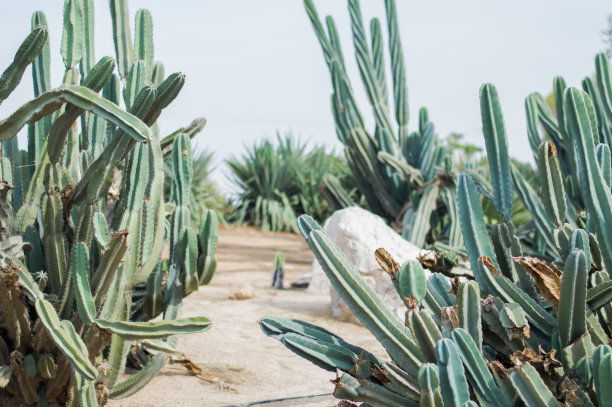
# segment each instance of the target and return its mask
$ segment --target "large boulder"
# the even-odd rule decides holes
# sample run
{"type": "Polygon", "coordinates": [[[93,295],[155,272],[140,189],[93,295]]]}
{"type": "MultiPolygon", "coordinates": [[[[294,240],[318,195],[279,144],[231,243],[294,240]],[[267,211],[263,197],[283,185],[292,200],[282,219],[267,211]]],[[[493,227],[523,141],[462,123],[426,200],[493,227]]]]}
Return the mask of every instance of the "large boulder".
{"type": "MultiPolygon", "coordinates": [[[[381,268],[374,257],[375,250],[379,248],[385,248],[396,261],[402,264],[419,256],[421,249],[404,239],[390,227],[378,216],[358,207],[349,207],[335,212],[325,223],[324,231],[346,256],[359,272],[367,283],[377,292],[397,315],[403,320],[406,309],[394,288],[390,278],[381,268]]],[[[315,259],[312,266],[312,276],[308,290],[311,293],[331,293],[331,304],[333,316],[344,321],[359,322],[332,286],[321,267],[315,259]]]]}

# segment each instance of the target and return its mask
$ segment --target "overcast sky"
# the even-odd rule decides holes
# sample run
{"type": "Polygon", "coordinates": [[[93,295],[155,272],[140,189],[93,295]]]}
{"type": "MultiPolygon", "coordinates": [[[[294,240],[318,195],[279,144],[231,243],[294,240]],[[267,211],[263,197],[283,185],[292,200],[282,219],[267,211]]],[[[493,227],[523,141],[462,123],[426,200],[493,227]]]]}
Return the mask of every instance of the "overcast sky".
{"type": "MultiPolygon", "coordinates": [[[[130,0],[132,18],[137,9],[145,7],[152,11],[154,22],[155,58],[165,63],[167,73],[180,70],[187,75],[186,85],[178,99],[160,118],[160,129],[165,134],[199,116],[207,117],[208,124],[195,143],[216,152],[218,160],[244,151],[243,144],[290,130],[306,139],[338,148],[329,102],[331,84],[320,48],[300,0],[130,0]]],[[[507,1],[477,0],[414,1],[397,0],[401,34],[406,61],[411,115],[411,130],[415,128],[418,108],[426,105],[441,137],[453,132],[464,133],[470,142],[483,145],[477,91],[483,82],[492,82],[497,86],[504,110],[512,155],[525,159],[529,158],[524,112],[524,98],[533,91],[550,93],[553,76],[562,74],[571,85],[580,86],[580,80],[594,71],[594,55],[605,48],[600,32],[605,26],[612,7],[610,1],[522,0],[507,1]]],[[[0,16],[0,65],[3,69],[10,63],[17,48],[30,29],[30,15],[38,8],[46,13],[50,28],[53,86],[60,85],[64,67],[59,52],[61,36],[62,0],[21,0],[4,9],[0,16]]],[[[349,70],[364,113],[370,114],[354,59],[346,0],[314,0],[321,16],[332,14],[336,20],[349,70]]],[[[108,1],[96,0],[96,58],[114,54],[108,1]]],[[[2,119],[32,96],[31,73],[28,69],[20,86],[0,108],[2,119]]],[[[362,0],[362,11],[368,27],[370,17],[377,16],[384,22],[384,0],[362,0]]],[[[221,170],[214,176],[228,188],[221,170]]]]}

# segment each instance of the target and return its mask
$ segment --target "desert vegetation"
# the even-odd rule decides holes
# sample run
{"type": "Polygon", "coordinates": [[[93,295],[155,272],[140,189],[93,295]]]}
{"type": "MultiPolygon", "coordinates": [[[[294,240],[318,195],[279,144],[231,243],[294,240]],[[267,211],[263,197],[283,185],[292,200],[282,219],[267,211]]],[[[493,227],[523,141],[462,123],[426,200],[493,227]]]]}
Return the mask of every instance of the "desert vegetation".
{"type": "MultiPolygon", "coordinates": [[[[0,405],[101,406],[136,395],[172,362],[182,366],[182,370],[231,394],[232,385],[210,377],[186,355],[178,336],[205,332],[216,322],[205,317],[208,292],[220,302],[214,283],[220,232],[233,237],[224,260],[234,263],[259,251],[270,257],[265,297],[255,310],[267,309],[279,298],[284,316],[258,314],[258,325],[224,324],[227,347],[239,337],[255,338],[243,352],[266,356],[255,368],[260,375],[272,366],[288,369],[286,362],[275,364],[273,352],[294,352],[293,364],[303,359],[335,376],[329,389],[338,406],[459,406],[612,406],[612,79],[609,57],[604,51],[594,56],[594,75],[586,76],[578,89],[559,76],[552,79],[552,94],[531,93],[524,98],[530,163],[511,158],[502,101],[494,84],[483,83],[479,92],[483,147],[467,143],[461,135],[439,136],[427,108],[419,108],[417,118],[409,121],[408,82],[395,0],[385,0],[385,19],[372,18],[367,29],[359,0],[348,0],[352,45],[367,103],[359,103],[355,90],[359,81],[350,76],[334,17],[320,18],[313,0],[304,0],[304,8],[329,70],[332,112],[340,151],[303,140],[290,132],[243,145],[242,151],[224,159],[193,141],[205,129],[206,119],[199,117],[170,133],[161,134],[158,121],[186,85],[183,73],[166,73],[163,63],[155,59],[152,15],[143,8],[130,15],[127,0],[109,0],[115,57],[96,58],[94,0],[64,0],[61,33],[62,83],[51,83],[49,32],[60,32],[60,27],[50,27],[42,11],[32,13],[31,30],[0,77],[0,104],[11,96],[30,66],[34,97],[0,119],[0,405]],[[416,246],[420,255],[402,263],[383,246],[369,253],[403,308],[401,315],[341,249],[324,225],[338,211],[358,206],[377,216],[399,240],[416,246]],[[284,282],[294,263],[310,263],[293,241],[301,235],[336,293],[365,328],[337,324],[338,332],[327,329],[318,307],[309,321],[293,318],[310,277],[284,282]],[[225,165],[232,192],[224,191],[210,175],[217,165],[225,165]],[[377,340],[372,348],[353,343],[350,335],[361,330],[377,340]],[[183,317],[183,303],[198,296],[188,315],[183,317]],[[280,248],[269,242],[276,235],[290,243],[280,248]]],[[[230,307],[244,307],[257,291],[246,283],[228,295],[230,307]]],[[[246,405],[301,399],[305,404],[322,394],[251,402],[246,405]]],[[[248,363],[252,359],[236,354],[233,363],[248,363]]],[[[279,372],[287,382],[301,379],[279,372]]],[[[203,393],[200,405],[211,405],[203,393]]]]}

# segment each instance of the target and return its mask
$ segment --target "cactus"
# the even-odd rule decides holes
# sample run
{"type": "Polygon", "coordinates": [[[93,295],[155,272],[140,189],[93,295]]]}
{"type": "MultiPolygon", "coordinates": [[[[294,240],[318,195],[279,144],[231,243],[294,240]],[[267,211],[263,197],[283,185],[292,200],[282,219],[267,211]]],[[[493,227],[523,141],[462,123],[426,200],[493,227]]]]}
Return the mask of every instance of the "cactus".
{"type": "MultiPolygon", "coordinates": [[[[365,28],[359,0],[349,0],[348,4],[356,59],[374,118],[375,128],[371,130],[366,128],[364,117],[356,101],[352,85],[346,69],[333,17],[327,16],[325,30],[312,0],[304,0],[305,8],[323,52],[330,73],[333,91],[331,101],[337,136],[344,146],[345,157],[358,188],[364,197],[370,210],[394,224],[403,224],[402,236],[420,247],[432,246],[440,234],[452,246],[461,246],[461,238],[454,200],[450,191],[454,191],[454,175],[449,173],[451,169],[448,147],[438,136],[425,108],[420,109],[417,129],[411,133],[408,128],[409,111],[405,62],[400,37],[395,0],[385,0],[386,18],[391,77],[391,87],[387,85],[381,23],[376,17],[370,21],[370,42],[365,28]]],[[[323,191],[333,207],[346,207],[352,204],[337,186],[328,182],[323,191]]]]}
{"type": "MultiPolygon", "coordinates": [[[[609,406],[612,373],[612,295],[610,245],[612,241],[609,142],[612,131],[612,82],[608,60],[602,53],[596,57],[596,81],[585,80],[587,92],[567,87],[561,78],[554,79],[555,109],[554,114],[538,94],[529,95],[526,102],[529,141],[536,159],[539,191],[532,187],[510,161],[500,98],[493,84],[484,84],[480,92],[483,129],[493,188],[483,188],[478,174],[469,171],[457,177],[455,198],[465,246],[473,274],[473,281],[451,281],[441,273],[431,273],[425,284],[411,262],[400,266],[381,248],[374,254],[407,306],[404,331],[400,320],[389,313],[384,302],[364,281],[316,222],[307,216],[299,217],[299,228],[331,282],[352,311],[383,345],[393,362],[377,362],[329,332],[325,338],[310,333],[320,329],[309,324],[309,331],[292,330],[291,340],[302,339],[300,348],[288,343],[286,336],[264,328],[264,333],[282,341],[289,349],[319,365],[326,362],[326,369],[342,371],[334,396],[375,406],[420,405],[435,406],[503,406],[520,405],[548,407],[561,405],[609,406]],[[511,220],[515,192],[533,217],[530,225],[516,229],[511,220]],[[499,222],[490,225],[491,217],[485,218],[481,198],[493,201],[499,222]],[[411,400],[399,403],[392,397],[408,396],[411,400]],[[376,399],[361,389],[376,389],[376,399]],[[342,363],[331,356],[344,353],[342,363]]],[[[338,69],[339,55],[331,43],[322,42],[329,63],[338,69]]],[[[363,69],[379,98],[384,92],[378,75],[363,69]]],[[[276,318],[265,318],[261,325],[285,326],[289,322],[276,318]]],[[[380,124],[384,125],[385,104],[380,103],[380,124]]],[[[363,27],[353,25],[356,36],[362,36],[363,27]]],[[[351,1],[357,19],[357,2],[351,1]]],[[[363,53],[368,48],[359,41],[363,53]]],[[[418,228],[429,227],[419,222],[418,228]]]]}
{"type": "Polygon", "coordinates": [[[6,99],[20,81],[26,67],[31,63],[35,97],[0,122],[0,238],[0,291],[0,394],[31,404],[105,405],[109,398],[121,398],[140,390],[167,363],[166,353],[176,353],[177,335],[205,331],[211,324],[205,317],[179,318],[182,296],[209,282],[214,273],[218,224],[215,214],[206,212],[200,225],[190,226],[189,217],[179,216],[188,210],[191,160],[190,135],[181,132],[162,150],[156,122],[162,111],[174,100],[185,82],[182,73],[162,78],[160,63],[153,63],[152,24],[148,10],[138,11],[136,37],[131,37],[126,0],[115,0],[110,3],[120,79],[114,72],[116,64],[111,57],[95,58],[93,33],[94,13],[92,0],[65,0],[61,50],[65,71],[62,85],[51,87],[46,19],[42,12],[34,12],[31,32],[0,79],[0,101],[6,99]],[[164,195],[164,151],[174,156],[174,170],[171,176],[175,186],[170,197],[164,195]],[[135,375],[120,382],[129,355],[139,352],[145,362],[135,375]],[[15,135],[28,124],[28,150],[18,150],[15,135]],[[177,224],[166,234],[166,206],[173,204],[177,224]],[[162,248],[170,240],[173,257],[162,260],[162,248]],[[103,372],[102,363],[111,366],[111,373],[103,372]],[[121,108],[120,93],[126,109],[121,108]],[[162,313],[160,320],[150,320],[162,313]]]}
{"type": "Polygon", "coordinates": [[[273,268],[272,287],[276,289],[283,289],[284,270],[285,256],[283,252],[280,251],[275,254],[273,268]]]}

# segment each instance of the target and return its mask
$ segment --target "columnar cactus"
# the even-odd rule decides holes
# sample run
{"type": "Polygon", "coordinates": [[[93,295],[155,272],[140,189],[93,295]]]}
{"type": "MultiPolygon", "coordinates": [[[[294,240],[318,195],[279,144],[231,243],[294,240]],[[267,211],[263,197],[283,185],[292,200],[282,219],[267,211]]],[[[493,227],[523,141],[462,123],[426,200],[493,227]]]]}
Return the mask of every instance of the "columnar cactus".
{"type": "Polygon", "coordinates": [[[94,0],[65,0],[61,51],[65,68],[63,84],[53,89],[50,78],[48,30],[43,12],[33,13],[32,30],[17,52],[13,62],[0,77],[0,102],[6,99],[19,82],[27,65],[32,65],[35,98],[0,122],[0,291],[0,398],[3,402],[47,405],[55,403],[88,406],[105,405],[108,398],[122,398],[142,388],[168,360],[165,352],[175,352],[176,334],[200,332],[211,326],[206,317],[180,318],[182,296],[208,282],[214,273],[217,226],[215,214],[206,213],[197,234],[187,221],[168,229],[164,190],[164,153],[175,154],[174,191],[171,200],[179,212],[188,206],[184,191],[188,187],[191,162],[190,136],[182,133],[173,136],[174,144],[160,143],[156,122],[162,111],[174,100],[184,85],[185,76],[178,72],[165,77],[162,63],[153,60],[152,18],[147,10],[137,11],[135,37],[131,37],[127,1],[110,1],[119,76],[115,72],[116,62],[108,56],[96,60],[94,49],[94,0]],[[133,377],[121,381],[130,345],[149,351],[146,362],[133,377]],[[18,149],[16,134],[27,125],[27,150],[18,149]],[[172,257],[167,262],[161,259],[166,241],[172,241],[172,257]],[[162,318],[154,322],[148,321],[161,313],[162,318]]]}
{"type": "MultiPolygon", "coordinates": [[[[331,77],[333,90],[331,101],[337,136],[344,146],[345,157],[360,191],[365,197],[370,210],[386,219],[400,230],[405,238],[420,247],[429,246],[442,239],[452,247],[460,247],[462,243],[458,218],[455,212],[454,178],[452,160],[447,146],[438,137],[426,109],[420,108],[417,131],[409,132],[408,127],[409,114],[407,82],[395,0],[385,0],[386,20],[389,41],[388,45],[391,67],[391,93],[387,88],[387,82],[381,24],[377,17],[370,21],[370,42],[363,21],[359,0],[348,0],[355,56],[375,120],[375,130],[367,130],[362,111],[357,104],[351,82],[348,76],[334,20],[331,16],[326,17],[324,27],[312,0],[304,0],[306,10],[322,49],[331,77]],[[391,94],[393,106],[389,100],[391,94]]],[[[335,207],[353,205],[338,183],[326,182],[324,190],[325,196],[335,207]]]]}
{"type": "Polygon", "coordinates": [[[499,95],[492,84],[483,85],[480,92],[482,120],[492,184],[492,200],[501,221],[488,226],[483,215],[482,198],[470,173],[459,175],[456,185],[456,202],[465,246],[475,281],[452,280],[434,271],[427,280],[418,261],[400,266],[380,248],[375,255],[407,306],[405,324],[398,320],[318,225],[306,215],[299,219],[299,228],[334,287],[363,324],[376,336],[392,360],[380,361],[365,350],[351,345],[333,334],[301,321],[266,318],[261,321],[261,329],[301,356],[323,368],[338,373],[334,396],[372,406],[559,406],[612,406],[612,319],[612,262],[608,246],[612,240],[612,208],[610,144],[609,135],[612,129],[612,83],[608,58],[602,54],[596,57],[597,83],[587,80],[585,90],[565,87],[565,81],[555,78],[556,118],[539,96],[530,95],[526,100],[531,145],[537,161],[540,192],[536,192],[511,164],[499,95]],[[533,216],[533,229],[528,236],[542,244],[523,244],[511,221],[515,191],[533,216]],[[539,137],[538,120],[549,137],[539,137]]]}

